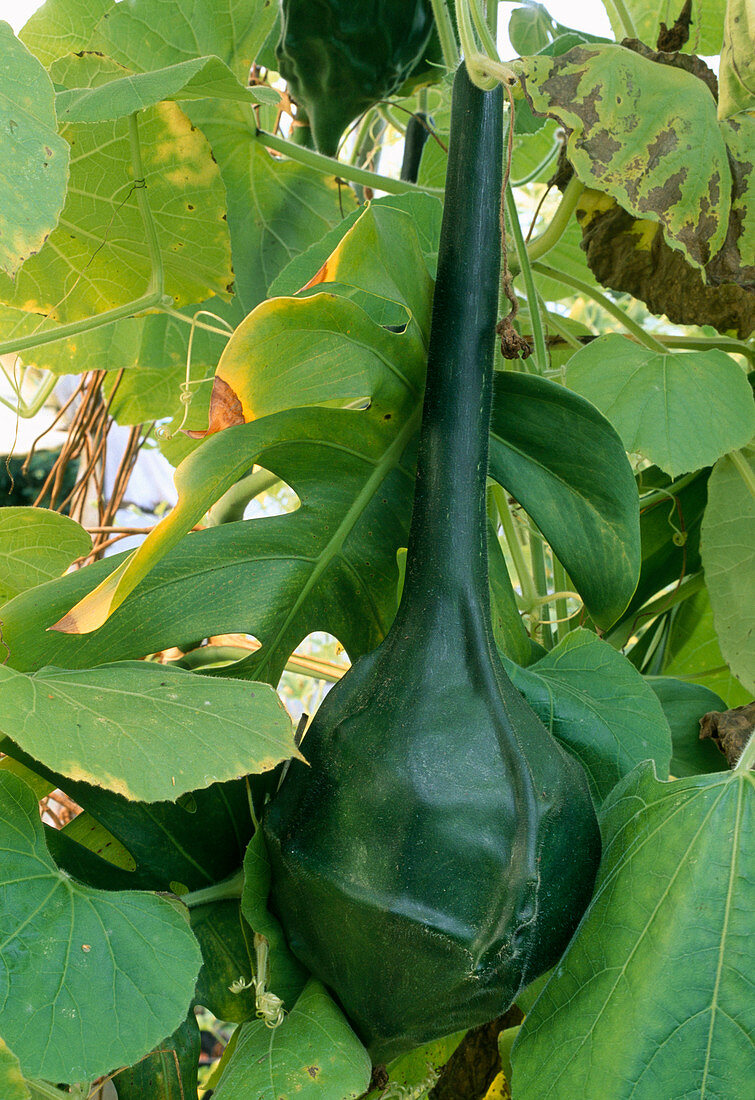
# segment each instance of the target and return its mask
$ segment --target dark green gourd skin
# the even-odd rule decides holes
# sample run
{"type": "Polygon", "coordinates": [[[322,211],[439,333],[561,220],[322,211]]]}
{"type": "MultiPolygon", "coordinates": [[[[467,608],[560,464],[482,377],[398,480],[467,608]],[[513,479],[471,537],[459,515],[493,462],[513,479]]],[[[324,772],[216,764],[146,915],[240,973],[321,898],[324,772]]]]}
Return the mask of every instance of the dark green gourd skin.
{"type": "Polygon", "coordinates": [[[502,149],[502,94],[472,87],[462,65],[454,85],[448,178],[432,324],[417,478],[403,595],[395,622],[380,648],[359,660],[324,700],[301,747],[310,767],[294,761],[263,823],[273,870],[273,902],[295,954],[336,993],[375,1061],[384,1061],[432,1039],[491,1019],[506,1009],[522,987],[557,962],[590,900],[600,855],[599,831],[583,770],[555,742],[506,675],[494,646],[488,595],[485,495],[493,352],[500,256],[499,213],[502,149]]]}
{"type": "Polygon", "coordinates": [[[287,82],[292,99],[304,110],[309,120],[316,148],[327,155],[335,156],[340,138],[348,125],[369,107],[395,92],[423,58],[434,28],[430,0],[304,0],[281,0],[281,31],[276,53],[280,73],[287,82]]]}

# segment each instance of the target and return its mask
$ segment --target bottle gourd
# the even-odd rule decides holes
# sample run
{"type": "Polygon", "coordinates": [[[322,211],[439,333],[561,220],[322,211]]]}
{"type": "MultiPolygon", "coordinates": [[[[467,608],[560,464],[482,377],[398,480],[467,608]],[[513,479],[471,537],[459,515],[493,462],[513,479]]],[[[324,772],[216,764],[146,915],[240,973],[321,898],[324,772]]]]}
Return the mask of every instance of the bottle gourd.
{"type": "Polygon", "coordinates": [[[463,64],[455,77],[445,211],[442,224],[414,502],[403,593],[395,621],[379,649],[358,660],[324,700],[301,746],[309,767],[295,760],[263,819],[273,873],[272,900],[295,954],[334,991],[375,1061],[383,1061],[442,1035],[490,1020],[505,1010],[521,988],[558,961],[590,900],[600,855],[599,831],[583,769],[552,738],[505,673],[493,641],[488,588],[485,493],[500,255],[499,213],[502,151],[502,92],[483,92],[470,83],[463,64]]]}
{"type": "Polygon", "coordinates": [[[335,155],[341,135],[349,124],[367,109],[395,92],[423,59],[434,29],[430,0],[312,0],[280,0],[281,28],[276,54],[279,71],[287,82],[291,96],[307,116],[316,148],[327,155],[335,155]]]}

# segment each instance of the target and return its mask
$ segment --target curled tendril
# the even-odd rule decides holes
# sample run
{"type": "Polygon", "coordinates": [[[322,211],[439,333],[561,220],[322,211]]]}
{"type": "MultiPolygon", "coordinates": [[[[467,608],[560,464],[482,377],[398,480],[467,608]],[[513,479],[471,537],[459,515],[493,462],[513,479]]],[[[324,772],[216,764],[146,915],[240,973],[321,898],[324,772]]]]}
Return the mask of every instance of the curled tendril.
{"type": "Polygon", "coordinates": [[[193,397],[193,388],[203,383],[203,379],[192,381],[190,377],[193,345],[198,319],[203,316],[211,318],[219,324],[228,328],[229,334],[233,332],[232,327],[223,319],[210,311],[201,309],[196,311],[192,317],[187,349],[185,378],[180,384],[179,400],[183,406],[183,415],[180,423],[176,429],[172,430],[166,425],[159,426],[154,433],[160,441],[167,441],[173,438],[183,429],[188,417],[189,410],[193,397]]]}
{"type": "Polygon", "coordinates": [[[268,1028],[275,1029],[284,1021],[285,1013],[282,999],[266,988],[269,977],[269,941],[263,936],[255,932],[254,941],[257,974],[248,980],[241,976],[228,987],[231,993],[238,994],[250,989],[255,989],[256,1017],[262,1020],[268,1028]]]}

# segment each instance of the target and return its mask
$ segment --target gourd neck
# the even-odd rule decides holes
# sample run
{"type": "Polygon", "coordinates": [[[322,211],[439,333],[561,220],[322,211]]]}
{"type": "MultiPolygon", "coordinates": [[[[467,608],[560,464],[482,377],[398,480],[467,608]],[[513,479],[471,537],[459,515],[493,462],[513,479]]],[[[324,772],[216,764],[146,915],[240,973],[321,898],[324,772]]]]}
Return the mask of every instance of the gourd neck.
{"type": "Polygon", "coordinates": [[[462,63],[454,82],[447,182],[433,310],[413,512],[409,536],[405,585],[399,617],[444,602],[472,598],[489,618],[487,554],[486,485],[494,348],[500,268],[500,206],[502,151],[502,88],[486,92],[471,84],[462,63]]]}

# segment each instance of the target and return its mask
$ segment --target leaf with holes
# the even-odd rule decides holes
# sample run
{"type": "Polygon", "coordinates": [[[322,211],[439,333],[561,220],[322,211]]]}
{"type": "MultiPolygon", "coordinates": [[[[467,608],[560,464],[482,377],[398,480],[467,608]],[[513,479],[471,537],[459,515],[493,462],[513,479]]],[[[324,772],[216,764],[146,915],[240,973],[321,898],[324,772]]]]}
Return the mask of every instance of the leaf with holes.
{"type": "Polygon", "coordinates": [[[49,77],[39,62],[14,35],[9,25],[0,21],[0,52],[4,58],[0,73],[0,128],[3,134],[3,154],[0,169],[0,271],[5,273],[4,279],[13,277],[25,260],[40,250],[57,223],[65,200],[69,166],[69,145],[57,132],[53,88],[49,77]]]}
{"type": "Polygon", "coordinates": [[[632,215],[660,222],[669,245],[684,252],[690,262],[701,268],[725,241],[730,209],[731,176],[726,147],[718,126],[715,101],[704,81],[681,69],[658,64],[619,45],[578,46],[558,57],[536,56],[523,59],[521,65],[528,95],[536,111],[553,116],[570,130],[566,153],[583,183],[609,193],[632,215]],[[694,150],[705,148],[706,157],[696,157],[694,150]]]}
{"type": "MultiPolygon", "coordinates": [[[[717,55],[721,49],[726,0],[695,0],[692,5],[692,20],[689,39],[682,47],[684,51],[704,56],[717,55]]],[[[683,0],[624,0],[623,6],[631,21],[634,34],[644,43],[655,47],[662,22],[670,29],[679,17],[683,9],[683,0]]],[[[617,38],[623,38],[630,32],[625,21],[620,18],[617,5],[609,5],[606,10],[617,38]]]]}
{"type": "Polygon", "coordinates": [[[611,1096],[612,1100],[656,1100],[663,1096],[744,1096],[755,1069],[752,1041],[748,1035],[747,992],[755,963],[750,916],[754,904],[751,837],[755,819],[755,784],[746,762],[741,770],[662,783],[655,778],[651,764],[640,765],[613,791],[602,811],[603,857],[593,900],[565,955],[524,1021],[512,1054],[514,1094],[553,1098],[569,1096],[611,1096]]]}
{"type": "Polygon", "coordinates": [[[180,906],[154,895],[134,892],[120,893],[101,891],[77,884],[56,867],[46,847],[36,799],[30,788],[13,774],[0,775],[0,849],[2,853],[0,924],[0,995],[3,1036],[19,1059],[24,1076],[69,1082],[89,1080],[122,1065],[131,1065],[182,1023],[191,1000],[202,957],[180,906]]]}

